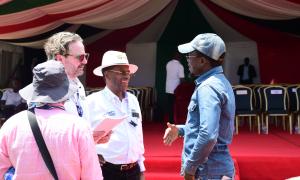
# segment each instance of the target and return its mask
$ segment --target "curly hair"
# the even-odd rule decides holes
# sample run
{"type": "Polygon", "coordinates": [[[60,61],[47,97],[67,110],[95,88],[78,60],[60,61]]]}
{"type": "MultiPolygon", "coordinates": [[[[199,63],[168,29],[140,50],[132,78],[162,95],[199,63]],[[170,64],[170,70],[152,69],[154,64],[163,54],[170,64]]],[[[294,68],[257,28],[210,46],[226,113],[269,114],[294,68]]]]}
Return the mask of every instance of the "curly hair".
{"type": "Polygon", "coordinates": [[[72,42],[78,41],[82,42],[83,41],[81,37],[78,34],[69,32],[60,32],[53,35],[49,38],[48,39],[44,45],[44,49],[48,59],[55,59],[55,55],[59,54],[62,55],[68,54],[69,48],[69,44],[72,42]]]}

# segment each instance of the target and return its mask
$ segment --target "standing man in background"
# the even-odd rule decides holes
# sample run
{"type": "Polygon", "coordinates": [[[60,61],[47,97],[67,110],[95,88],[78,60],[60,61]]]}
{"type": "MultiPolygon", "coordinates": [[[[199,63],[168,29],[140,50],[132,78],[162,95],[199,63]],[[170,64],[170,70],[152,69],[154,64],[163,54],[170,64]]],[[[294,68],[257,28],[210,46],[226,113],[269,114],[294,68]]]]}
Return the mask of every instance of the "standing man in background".
{"type": "Polygon", "coordinates": [[[184,68],[182,64],[180,62],[180,55],[177,51],[174,55],[173,59],[168,62],[166,66],[166,88],[165,86],[166,92],[166,97],[167,99],[166,104],[167,102],[166,109],[167,113],[169,117],[169,121],[170,123],[174,123],[174,108],[175,97],[174,92],[178,85],[183,82],[184,78],[184,68]]]}
{"type": "Polygon", "coordinates": [[[104,53],[102,60],[102,64],[93,71],[96,76],[103,76],[106,86],[103,90],[94,93],[87,96],[87,104],[89,105],[90,119],[92,127],[99,123],[107,117],[122,117],[126,116],[128,117],[114,128],[110,140],[105,144],[97,144],[96,147],[103,174],[104,180],[143,180],[145,168],[144,163],[144,149],[141,112],[138,100],[133,94],[127,92],[130,77],[137,71],[138,67],[133,64],[129,64],[126,54],[122,52],[114,51],[108,51],[104,53]]]}
{"type": "Polygon", "coordinates": [[[165,145],[170,145],[179,137],[184,137],[184,145],[182,155],[182,160],[181,175],[183,175],[185,180],[203,179],[206,180],[210,179],[219,180],[228,180],[234,178],[234,165],[228,146],[231,142],[233,137],[235,110],[235,100],[233,91],[231,85],[223,73],[222,64],[224,60],[226,51],[225,44],[221,38],[215,34],[209,33],[197,35],[190,43],[188,43],[178,46],[179,52],[186,54],[187,59],[190,72],[197,77],[195,81],[196,87],[190,101],[188,108],[187,120],[185,125],[176,125],[168,123],[168,127],[165,132],[164,141],[165,145]]]}
{"type": "Polygon", "coordinates": [[[13,115],[21,111],[22,110],[26,109],[26,101],[19,95],[18,91],[19,91],[21,87],[21,83],[19,79],[12,79],[10,83],[11,87],[12,88],[7,88],[3,93],[2,97],[1,98],[0,105],[1,111],[0,109],[1,115],[2,117],[6,119],[10,118],[13,115]]]}
{"type": "Polygon", "coordinates": [[[244,60],[244,64],[240,65],[237,72],[238,76],[240,76],[240,78],[239,83],[242,84],[253,84],[253,78],[257,77],[256,76],[256,74],[255,67],[249,63],[249,59],[247,56],[244,60]]]}

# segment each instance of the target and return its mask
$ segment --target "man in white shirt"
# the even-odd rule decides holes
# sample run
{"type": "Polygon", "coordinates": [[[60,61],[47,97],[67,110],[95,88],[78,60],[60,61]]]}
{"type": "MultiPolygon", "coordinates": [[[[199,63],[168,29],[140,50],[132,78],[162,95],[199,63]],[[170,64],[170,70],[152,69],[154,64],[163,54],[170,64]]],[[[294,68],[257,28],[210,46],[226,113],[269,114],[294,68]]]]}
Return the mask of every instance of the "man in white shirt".
{"type": "Polygon", "coordinates": [[[69,32],[59,32],[50,37],[45,44],[44,47],[48,60],[55,60],[59,61],[63,64],[69,79],[73,82],[78,85],[78,90],[75,95],[68,100],[65,104],[67,111],[71,112],[87,119],[86,107],[84,101],[86,97],[84,88],[78,77],[84,74],[84,70],[85,66],[88,62],[89,54],[85,52],[85,47],[82,38],[77,34],[69,32]]]}
{"type": "MultiPolygon", "coordinates": [[[[67,111],[84,118],[86,121],[88,118],[88,108],[85,101],[86,98],[85,89],[78,77],[84,74],[84,68],[87,63],[89,58],[89,54],[85,52],[85,47],[83,43],[83,39],[77,34],[69,32],[60,32],[51,36],[44,45],[44,49],[47,56],[48,60],[56,60],[61,62],[64,66],[67,75],[70,80],[77,85],[77,92],[72,96],[65,102],[64,106],[67,111]]],[[[110,134],[106,136],[101,138],[98,134],[93,134],[96,143],[104,143],[108,141],[110,134]]]]}
{"type": "Polygon", "coordinates": [[[166,107],[167,113],[169,116],[169,121],[170,123],[174,123],[174,113],[173,109],[175,98],[174,92],[177,87],[184,79],[184,68],[183,66],[180,62],[180,54],[177,52],[176,52],[173,59],[168,62],[166,66],[166,96],[167,100],[166,103],[167,103],[166,107]]]}
{"type": "Polygon", "coordinates": [[[105,144],[97,144],[96,148],[101,166],[104,179],[107,180],[115,180],[119,179],[126,180],[137,180],[144,179],[144,173],[145,169],[144,162],[144,150],[142,126],[142,120],[140,107],[137,98],[132,94],[127,92],[129,82],[131,75],[137,71],[138,67],[135,65],[129,64],[125,53],[116,51],[107,51],[103,56],[102,65],[94,69],[93,73],[98,76],[103,76],[105,80],[106,86],[104,89],[87,96],[87,102],[90,114],[89,118],[92,128],[106,117],[120,117],[127,116],[126,119],[114,128],[109,141],[105,144]]]}

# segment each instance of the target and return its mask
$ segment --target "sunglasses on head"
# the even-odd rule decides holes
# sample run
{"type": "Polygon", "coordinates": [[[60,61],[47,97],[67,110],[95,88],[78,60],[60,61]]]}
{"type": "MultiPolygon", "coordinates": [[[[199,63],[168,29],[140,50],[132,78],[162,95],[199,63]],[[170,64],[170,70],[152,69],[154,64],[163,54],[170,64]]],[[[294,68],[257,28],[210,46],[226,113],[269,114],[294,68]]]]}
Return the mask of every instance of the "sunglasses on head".
{"type": "Polygon", "coordinates": [[[89,53],[84,53],[86,54],[77,55],[67,54],[64,56],[72,56],[81,62],[84,61],[85,58],[88,62],[89,57],[89,53]]]}

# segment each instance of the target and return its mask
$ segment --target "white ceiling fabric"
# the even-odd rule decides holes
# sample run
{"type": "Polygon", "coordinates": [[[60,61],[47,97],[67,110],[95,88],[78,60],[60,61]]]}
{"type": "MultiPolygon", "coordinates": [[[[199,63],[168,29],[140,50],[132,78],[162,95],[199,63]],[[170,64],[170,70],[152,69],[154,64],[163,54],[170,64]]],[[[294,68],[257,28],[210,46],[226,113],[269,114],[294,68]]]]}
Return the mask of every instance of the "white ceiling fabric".
{"type": "Polygon", "coordinates": [[[286,20],[290,19],[299,18],[300,16],[300,4],[293,3],[286,0],[230,0],[226,1],[222,0],[211,0],[211,1],[220,6],[226,9],[231,11],[242,15],[260,19],[269,20],[286,20]]]}

